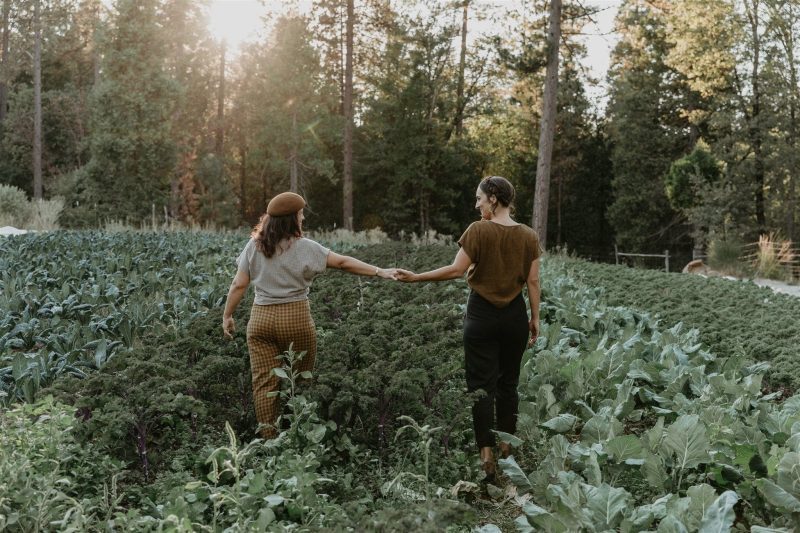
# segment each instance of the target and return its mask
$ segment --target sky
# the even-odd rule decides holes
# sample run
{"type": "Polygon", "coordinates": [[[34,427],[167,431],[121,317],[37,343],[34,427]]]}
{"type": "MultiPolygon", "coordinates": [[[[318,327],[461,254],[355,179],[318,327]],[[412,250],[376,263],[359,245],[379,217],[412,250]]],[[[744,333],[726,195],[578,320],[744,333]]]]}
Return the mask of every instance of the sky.
{"type": "MultiPolygon", "coordinates": [[[[611,51],[616,42],[616,36],[612,34],[614,18],[621,0],[586,0],[586,4],[601,9],[586,26],[584,40],[588,52],[584,65],[590,75],[600,81],[598,86],[588,88],[588,96],[597,109],[604,108],[607,98],[607,86],[605,81],[611,51]]],[[[225,37],[230,49],[236,49],[242,41],[252,39],[263,27],[262,17],[271,13],[276,14],[284,10],[287,3],[279,0],[274,0],[263,3],[258,0],[211,0],[211,9],[212,31],[218,37],[225,37]]],[[[471,25],[476,32],[497,32],[498,28],[488,21],[471,25]]],[[[499,9],[517,7],[524,0],[496,0],[499,9]]],[[[301,11],[309,7],[312,0],[298,0],[296,3],[301,11]]]]}

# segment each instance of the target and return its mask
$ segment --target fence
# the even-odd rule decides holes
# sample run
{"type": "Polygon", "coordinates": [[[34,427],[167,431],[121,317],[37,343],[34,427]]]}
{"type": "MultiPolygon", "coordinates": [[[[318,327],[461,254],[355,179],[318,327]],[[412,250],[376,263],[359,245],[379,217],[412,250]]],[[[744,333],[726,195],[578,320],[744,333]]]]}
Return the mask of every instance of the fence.
{"type": "Polygon", "coordinates": [[[653,258],[664,258],[664,264],[665,272],[669,272],[670,262],[670,255],[669,250],[665,250],[663,254],[648,254],[626,253],[619,252],[617,245],[614,246],[615,252],[615,263],[620,265],[620,257],[630,257],[653,258]]]}
{"type": "Polygon", "coordinates": [[[762,277],[778,278],[785,277],[791,280],[800,280],[800,248],[793,247],[792,241],[779,241],[762,238],[760,241],[744,245],[741,260],[746,263],[752,265],[758,275],[762,277]]]}

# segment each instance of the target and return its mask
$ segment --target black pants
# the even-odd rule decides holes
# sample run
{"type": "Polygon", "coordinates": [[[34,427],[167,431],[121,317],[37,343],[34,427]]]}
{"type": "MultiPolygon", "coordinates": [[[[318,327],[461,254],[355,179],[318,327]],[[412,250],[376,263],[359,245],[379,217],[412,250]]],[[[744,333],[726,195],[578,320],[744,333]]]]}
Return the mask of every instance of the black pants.
{"type": "Polygon", "coordinates": [[[505,308],[498,308],[473,291],[469,296],[464,324],[463,336],[467,387],[469,392],[483,390],[486,394],[474,403],[472,408],[474,429],[478,448],[495,446],[495,435],[491,432],[495,427],[494,419],[496,410],[497,424],[495,429],[511,434],[515,433],[518,408],[518,387],[521,359],[529,337],[529,327],[525,301],[521,293],[505,308]]]}

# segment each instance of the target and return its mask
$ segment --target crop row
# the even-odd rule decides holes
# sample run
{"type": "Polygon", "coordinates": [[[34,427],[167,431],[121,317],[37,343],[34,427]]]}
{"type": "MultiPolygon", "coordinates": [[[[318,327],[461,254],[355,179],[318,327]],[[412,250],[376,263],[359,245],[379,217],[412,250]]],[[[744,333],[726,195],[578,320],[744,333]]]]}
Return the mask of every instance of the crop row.
{"type": "MultiPolygon", "coordinates": [[[[781,391],[766,393],[762,390],[767,363],[751,363],[740,350],[727,357],[715,355],[700,342],[700,332],[681,323],[668,327],[648,313],[602,303],[605,291],[576,282],[571,274],[577,263],[553,261],[548,267],[542,315],[545,323],[534,356],[525,360],[520,388],[522,403],[518,437],[504,436],[526,455],[501,461],[502,468],[516,488],[514,495],[524,514],[516,521],[522,531],[620,530],[639,531],[657,528],[661,531],[726,531],[733,527],[753,531],[789,531],[800,526],[800,396],[784,398],[781,391]]],[[[628,274],[625,269],[616,269],[618,281],[628,274]]]]}
{"type": "Polygon", "coordinates": [[[39,235],[27,235],[0,240],[0,396],[0,401],[33,400],[38,390],[65,374],[80,376],[102,367],[120,349],[130,349],[147,333],[176,332],[195,317],[222,305],[236,252],[245,239],[240,235],[178,233],[174,234],[132,233],[106,234],[95,232],[56,232],[39,235]]]}
{"type": "Polygon", "coordinates": [[[772,365],[767,377],[773,388],[800,389],[800,299],[790,295],[775,293],[770,289],[759,287],[754,283],[628,268],[555,257],[550,259],[560,264],[560,270],[585,286],[602,288],[602,299],[608,306],[623,306],[649,312],[658,317],[666,324],[684,323],[687,327],[699,329],[699,339],[709,351],[721,356],[741,356],[754,361],[768,361],[772,365]]]}

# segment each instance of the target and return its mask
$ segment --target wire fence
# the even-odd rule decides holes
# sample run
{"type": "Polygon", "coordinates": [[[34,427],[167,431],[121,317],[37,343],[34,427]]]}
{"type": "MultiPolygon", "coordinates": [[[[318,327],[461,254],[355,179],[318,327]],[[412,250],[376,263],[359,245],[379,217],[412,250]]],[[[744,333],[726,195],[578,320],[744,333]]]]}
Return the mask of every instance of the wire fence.
{"type": "Polygon", "coordinates": [[[757,275],[765,277],[784,277],[794,281],[800,279],[800,248],[795,247],[791,241],[782,241],[762,239],[758,241],[744,245],[741,260],[752,266],[757,275]]]}

